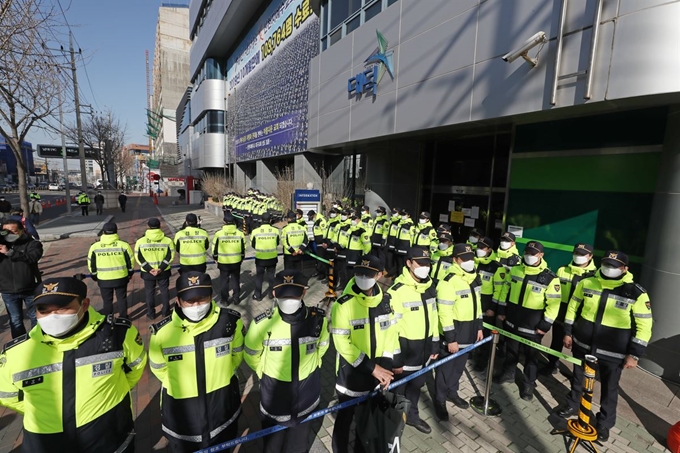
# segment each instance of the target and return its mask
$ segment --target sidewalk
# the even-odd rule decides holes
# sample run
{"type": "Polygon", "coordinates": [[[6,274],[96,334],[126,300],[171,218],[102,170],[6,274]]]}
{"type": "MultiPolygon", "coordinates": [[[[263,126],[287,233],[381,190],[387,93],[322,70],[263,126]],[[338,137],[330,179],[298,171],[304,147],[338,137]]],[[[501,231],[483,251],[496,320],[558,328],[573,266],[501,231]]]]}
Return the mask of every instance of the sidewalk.
{"type": "MultiPolygon", "coordinates": [[[[562,402],[569,389],[568,380],[561,374],[553,377],[540,378],[534,401],[528,403],[520,399],[517,386],[512,384],[492,386],[492,396],[502,407],[503,413],[497,418],[483,418],[470,409],[463,411],[449,403],[450,422],[438,422],[434,415],[428,387],[424,387],[419,407],[422,416],[432,427],[432,434],[426,435],[406,426],[401,445],[403,451],[524,452],[567,452],[562,436],[551,436],[550,410],[562,402]]],[[[70,238],[52,241],[41,263],[45,276],[68,275],[87,272],[86,255],[100,228],[100,223],[110,215],[118,225],[120,237],[132,244],[145,232],[148,217],[162,217],[163,230],[172,237],[190,211],[202,216],[202,225],[211,235],[222,226],[222,219],[196,207],[172,206],[172,199],[160,198],[157,208],[148,196],[130,196],[126,214],[116,210],[106,210],[95,225],[96,217],[59,219],[40,229],[41,236],[71,234],[70,238]],[[87,231],[85,226],[76,220],[85,220],[91,229],[87,231]],[[86,240],[73,234],[90,235],[86,240]]],[[[664,452],[665,437],[669,427],[680,419],[679,386],[667,384],[639,369],[623,372],[617,424],[607,444],[597,448],[602,452],[664,452]]],[[[165,451],[165,443],[160,431],[159,383],[147,369],[133,393],[137,435],[137,452],[165,451]]],[[[239,421],[239,433],[246,434],[259,430],[259,390],[256,377],[244,364],[238,371],[243,397],[243,414],[239,421]]],[[[234,308],[241,312],[246,325],[257,315],[273,304],[272,300],[257,302],[251,299],[254,285],[254,262],[248,259],[242,266],[242,303],[234,308]]],[[[9,410],[0,408],[0,453],[18,451],[21,440],[21,417],[9,410]]],[[[144,293],[142,280],[136,275],[129,284],[130,316],[148,345],[149,330],[143,303],[144,293]]],[[[334,392],[335,372],[335,352],[332,347],[325,356],[322,371],[322,385],[321,408],[337,402],[334,392]]],[[[331,438],[335,416],[332,414],[313,423],[314,442],[311,452],[331,452],[331,438]]],[[[461,381],[460,395],[467,399],[484,390],[485,376],[469,369],[461,381]]],[[[312,278],[305,303],[329,308],[322,302],[326,286],[312,278]]],[[[87,283],[95,308],[102,308],[97,284],[88,278],[87,283]]],[[[0,317],[0,344],[9,341],[9,335],[6,314],[0,317]]],[[[241,452],[258,452],[262,450],[262,441],[258,440],[236,448],[241,452]]],[[[207,267],[217,289],[219,272],[213,264],[207,267]]],[[[173,273],[170,297],[175,297],[173,273]]],[[[563,363],[560,370],[567,372],[571,367],[563,363]]],[[[599,388],[598,384],[594,401],[598,401],[599,388]]]]}

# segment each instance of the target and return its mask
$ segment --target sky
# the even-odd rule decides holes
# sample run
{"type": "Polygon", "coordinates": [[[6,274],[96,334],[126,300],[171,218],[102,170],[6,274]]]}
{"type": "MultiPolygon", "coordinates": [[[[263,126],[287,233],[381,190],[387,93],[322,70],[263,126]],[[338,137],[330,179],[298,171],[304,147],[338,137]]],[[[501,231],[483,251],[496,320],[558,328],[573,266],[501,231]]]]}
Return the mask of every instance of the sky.
{"type": "MultiPolygon", "coordinates": [[[[80,88],[82,104],[90,104],[94,110],[103,112],[110,108],[123,124],[127,124],[127,143],[149,143],[146,134],[146,81],[145,50],[149,50],[149,60],[152,65],[158,9],[162,3],[188,4],[189,0],[162,1],[158,0],[60,0],[77,43],[74,47],[82,49],[83,59],[79,61],[77,76],[80,88]]],[[[56,134],[48,134],[37,128],[28,133],[27,140],[34,145],[41,144],[60,145],[62,139],[56,134]]],[[[75,115],[65,118],[66,124],[75,123],[75,115]]],[[[63,45],[68,48],[67,40],[63,45]]],[[[52,0],[56,6],[58,0],[52,0]]]]}

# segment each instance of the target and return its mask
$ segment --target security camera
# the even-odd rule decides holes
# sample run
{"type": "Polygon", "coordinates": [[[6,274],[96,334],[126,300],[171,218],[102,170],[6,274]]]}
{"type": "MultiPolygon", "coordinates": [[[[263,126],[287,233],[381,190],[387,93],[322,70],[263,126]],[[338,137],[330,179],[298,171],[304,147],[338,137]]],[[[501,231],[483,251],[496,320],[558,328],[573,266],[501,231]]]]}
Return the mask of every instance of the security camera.
{"type": "Polygon", "coordinates": [[[502,57],[503,60],[510,63],[521,57],[526,61],[532,66],[535,67],[537,63],[537,59],[531,58],[527,55],[527,52],[535,47],[540,44],[546,43],[548,41],[545,32],[540,31],[534,35],[524,42],[521,47],[516,50],[510,52],[502,57]]]}

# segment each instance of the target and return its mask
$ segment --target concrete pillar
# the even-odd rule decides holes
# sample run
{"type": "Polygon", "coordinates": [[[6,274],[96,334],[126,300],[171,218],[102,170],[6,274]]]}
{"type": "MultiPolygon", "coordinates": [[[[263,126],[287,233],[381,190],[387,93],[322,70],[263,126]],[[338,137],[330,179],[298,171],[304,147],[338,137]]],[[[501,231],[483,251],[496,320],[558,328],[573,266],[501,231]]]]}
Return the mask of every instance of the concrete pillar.
{"type": "Polygon", "coordinates": [[[300,183],[305,189],[309,183],[312,183],[314,189],[320,190],[322,179],[319,173],[323,157],[309,153],[303,153],[294,155],[294,172],[296,183],[300,183]]]}
{"type": "Polygon", "coordinates": [[[277,186],[277,181],[272,166],[264,160],[258,160],[256,163],[256,171],[253,183],[254,187],[267,193],[272,193],[276,192],[277,186]]]}
{"type": "Polygon", "coordinates": [[[234,180],[234,187],[236,191],[241,193],[245,193],[251,184],[249,179],[243,167],[244,164],[238,163],[233,166],[234,172],[233,178],[234,180]]]}
{"type": "Polygon", "coordinates": [[[661,162],[649,226],[645,258],[640,282],[650,295],[654,320],[652,340],[647,349],[647,356],[640,361],[640,367],[674,382],[680,382],[680,305],[677,298],[680,290],[680,106],[674,106],[669,109],[661,162]]]}

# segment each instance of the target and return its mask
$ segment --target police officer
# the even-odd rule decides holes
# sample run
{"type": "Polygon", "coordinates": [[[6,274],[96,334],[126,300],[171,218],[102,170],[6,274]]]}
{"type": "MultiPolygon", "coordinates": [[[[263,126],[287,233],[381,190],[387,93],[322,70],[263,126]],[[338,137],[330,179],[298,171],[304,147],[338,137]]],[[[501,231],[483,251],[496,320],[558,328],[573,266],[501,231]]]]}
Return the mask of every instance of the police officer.
{"type": "Polygon", "coordinates": [[[361,220],[358,213],[350,215],[350,222],[349,227],[344,227],[340,229],[338,241],[338,245],[345,258],[345,269],[343,274],[346,278],[341,278],[337,289],[343,288],[347,281],[348,276],[352,275],[354,266],[360,257],[370,253],[371,245],[369,234],[361,227],[361,220]]]}
{"type": "MultiPolygon", "coordinates": [[[[472,245],[462,243],[454,245],[453,256],[453,263],[447,276],[438,283],[436,291],[441,343],[439,352],[442,358],[456,353],[462,348],[467,347],[483,338],[482,328],[481,281],[475,271],[474,254],[472,245]]],[[[470,405],[458,395],[459,382],[467,361],[468,354],[464,354],[436,368],[434,406],[437,417],[441,420],[448,421],[449,415],[445,405],[447,399],[462,409],[467,409],[470,405]]]]}
{"type": "Polygon", "coordinates": [[[377,257],[381,261],[383,269],[386,265],[386,253],[385,249],[387,238],[389,231],[389,224],[386,213],[386,208],[380,205],[376,210],[376,216],[373,220],[373,225],[371,230],[365,230],[370,232],[371,248],[371,254],[377,257]]]}
{"type": "Polygon", "coordinates": [[[128,305],[127,300],[127,287],[134,270],[134,262],[132,249],[127,242],[120,240],[117,230],[117,225],[113,222],[107,222],[103,227],[99,241],[91,245],[88,254],[88,268],[93,280],[98,282],[104,307],[102,312],[105,316],[113,313],[113,296],[115,291],[118,307],[118,313],[120,317],[126,318],[128,305]]]}
{"type": "Polygon", "coordinates": [[[451,235],[447,233],[442,233],[439,237],[439,242],[436,250],[432,255],[431,262],[432,260],[431,274],[435,287],[439,281],[440,281],[448,274],[448,270],[452,264],[453,260],[453,239],[451,235]]]}
{"type": "MultiPolygon", "coordinates": [[[[573,356],[583,359],[586,353],[598,357],[598,367],[601,385],[600,412],[596,415],[598,439],[603,442],[608,441],[610,429],[615,425],[619,381],[623,369],[636,368],[640,356],[644,355],[651,336],[653,322],[650,299],[644,288],[634,282],[633,277],[628,270],[628,255],[619,251],[609,251],[605,255],[595,276],[583,279],[576,287],[569,303],[565,321],[564,346],[569,349],[573,347],[573,356]]],[[[569,394],[566,403],[558,412],[558,416],[567,417],[577,413],[583,382],[583,369],[575,365],[569,394]]]]}
{"type": "MultiPolygon", "coordinates": [[[[498,305],[498,318],[505,323],[506,328],[515,334],[539,344],[543,337],[550,329],[559,312],[561,293],[561,288],[557,275],[551,271],[543,258],[544,254],[543,245],[537,241],[530,241],[526,245],[522,264],[512,267],[506,276],[506,280],[498,305]]],[[[530,401],[533,397],[537,375],[537,361],[538,353],[536,349],[523,344],[522,347],[525,357],[524,375],[523,384],[520,388],[520,398],[530,401]]],[[[520,344],[516,341],[509,341],[506,348],[506,358],[501,373],[494,378],[497,383],[514,382],[516,366],[519,361],[520,344]]]]}
{"type": "Polygon", "coordinates": [[[95,453],[134,452],[133,420],[131,390],[141,378],[147,359],[140,334],[129,320],[100,314],[90,304],[85,283],[74,278],[52,278],[44,280],[37,289],[34,301],[38,325],[29,333],[15,339],[5,345],[0,358],[0,404],[24,415],[22,451],[34,453],[58,452],[95,453]]]}
{"type": "Polygon", "coordinates": [[[430,221],[430,213],[425,211],[420,213],[418,223],[419,224],[415,226],[412,245],[416,247],[420,247],[428,250],[432,254],[436,251],[439,242],[438,239],[437,234],[430,221]]]}
{"type": "MultiPolygon", "coordinates": [[[[325,251],[321,245],[323,241],[327,225],[326,220],[323,215],[310,209],[307,213],[308,222],[312,223],[312,227],[314,239],[312,246],[313,251],[322,258],[325,258],[325,251]]],[[[316,271],[311,277],[319,277],[322,279],[326,277],[326,271],[325,264],[317,260],[316,267],[316,271]]]]}
{"type": "MultiPolygon", "coordinates": [[[[399,362],[399,344],[396,317],[388,294],[384,294],[376,282],[382,270],[379,260],[374,256],[369,255],[360,258],[354,269],[354,277],[349,280],[344,293],[332,306],[331,323],[330,331],[333,337],[333,342],[338,353],[337,368],[336,392],[341,403],[356,397],[369,394],[377,385],[386,386],[393,380],[393,364],[395,360],[399,362]]],[[[344,453],[348,451],[349,431],[354,415],[354,406],[338,411],[333,432],[332,444],[334,453],[344,453]]],[[[364,451],[358,441],[355,445],[355,452],[364,451]]]]}
{"type": "MultiPolygon", "coordinates": [[[[406,265],[401,275],[396,278],[393,285],[388,291],[398,322],[399,341],[401,353],[393,364],[395,374],[400,378],[405,377],[423,368],[429,361],[438,358],[440,340],[436,302],[436,289],[430,276],[430,254],[428,250],[412,246],[407,255],[406,265]]],[[[426,381],[428,374],[424,374],[397,388],[397,393],[403,394],[411,403],[406,420],[407,424],[426,434],[431,433],[431,427],[419,417],[418,402],[422,387],[426,381]]]]}
{"type": "Polygon", "coordinates": [[[399,225],[401,221],[400,208],[394,207],[391,212],[391,215],[388,226],[387,249],[387,256],[386,254],[387,262],[387,277],[396,277],[402,270],[396,270],[397,265],[396,252],[395,247],[397,238],[399,234],[399,225]]]}
{"type": "Polygon", "coordinates": [[[224,442],[237,436],[238,418],[241,409],[239,383],[235,372],[242,361],[245,328],[238,312],[230,309],[222,309],[213,301],[212,282],[209,274],[193,271],[185,271],[177,279],[176,284],[178,301],[171,316],[151,326],[149,357],[151,371],[161,381],[162,421],[162,430],[169,443],[170,451],[187,453],[224,442]]]}
{"type": "Polygon", "coordinates": [[[335,288],[340,291],[347,283],[351,276],[347,272],[347,263],[348,253],[347,246],[350,241],[352,223],[349,210],[342,210],[340,220],[334,227],[334,236],[333,243],[336,256],[334,264],[335,278],[335,288]]]}
{"type": "Polygon", "coordinates": [[[325,269],[326,273],[322,283],[328,283],[328,279],[331,266],[330,262],[333,262],[333,268],[335,273],[334,278],[334,283],[338,277],[336,269],[335,271],[336,259],[336,245],[338,237],[339,229],[341,225],[339,212],[332,208],[329,212],[329,217],[321,246],[324,251],[324,257],[329,260],[329,264],[325,269]]]}
{"type": "Polygon", "coordinates": [[[302,227],[296,220],[296,214],[291,211],[287,214],[288,224],[282,229],[281,233],[284,255],[284,269],[294,269],[302,272],[302,262],[303,256],[308,244],[309,240],[306,227],[302,227]]]}
{"type": "MultiPolygon", "coordinates": [[[[504,267],[499,263],[497,255],[494,251],[494,242],[489,237],[485,237],[478,240],[475,252],[476,254],[475,260],[477,272],[481,280],[481,303],[484,323],[495,325],[498,301],[501,296],[505,283],[506,271],[504,267]]],[[[492,345],[489,343],[477,348],[473,354],[475,357],[475,370],[482,371],[486,368],[492,345]]],[[[489,336],[490,332],[486,327],[483,331],[485,336],[489,336]]]]}
{"type": "Polygon", "coordinates": [[[265,296],[268,292],[270,297],[272,297],[271,292],[274,285],[274,276],[278,258],[278,247],[280,243],[280,234],[279,230],[271,225],[271,215],[265,212],[262,216],[263,224],[252,232],[251,237],[251,245],[255,252],[255,264],[256,268],[255,285],[253,296],[254,300],[259,301],[263,299],[262,287],[265,274],[267,277],[268,287],[265,296]]]}
{"type": "Polygon", "coordinates": [[[144,282],[147,310],[147,319],[155,319],[155,289],[157,284],[159,288],[162,307],[162,317],[170,316],[170,310],[168,290],[171,271],[171,264],[174,258],[174,245],[171,239],[165,236],[161,228],[161,224],[159,218],[152,218],[147,221],[148,228],[144,236],[135,243],[135,256],[140,268],[142,278],[144,282]]]}
{"type": "Polygon", "coordinates": [[[240,281],[241,265],[245,256],[245,236],[242,231],[237,230],[235,220],[232,214],[226,212],[223,217],[224,225],[221,229],[214,234],[212,242],[212,252],[213,258],[217,263],[220,274],[220,302],[226,306],[233,304],[238,305],[240,302],[240,281]],[[229,296],[230,286],[232,291],[232,297],[229,296]]]}
{"type": "Polygon", "coordinates": [[[473,248],[477,246],[478,241],[484,237],[484,233],[481,229],[473,228],[470,232],[467,242],[467,244],[472,246],[473,248]]]}
{"type": "MultiPolygon", "coordinates": [[[[552,340],[549,348],[558,351],[562,351],[563,341],[565,334],[564,325],[564,321],[567,310],[568,304],[579,282],[586,278],[594,276],[597,269],[593,261],[593,246],[585,243],[578,243],[574,246],[571,264],[558,268],[557,275],[560,280],[561,288],[561,301],[559,314],[553,325],[552,340]]],[[[559,358],[552,355],[548,355],[548,362],[543,368],[539,369],[539,373],[544,375],[557,374],[559,358]]]]}
{"type": "Polygon", "coordinates": [[[276,298],[276,307],[255,317],[246,336],[246,362],[257,374],[260,380],[260,410],[263,429],[279,424],[289,427],[288,430],[276,432],[265,437],[264,451],[268,453],[309,451],[311,423],[300,423],[319,405],[321,389],[321,369],[322,359],[329,347],[329,335],[325,313],[321,308],[305,306],[304,299],[307,283],[302,273],[296,270],[287,269],[278,273],[273,292],[276,298]]]}
{"type": "Polygon", "coordinates": [[[516,240],[514,233],[506,232],[501,237],[499,246],[497,253],[499,263],[508,271],[513,267],[521,264],[522,260],[517,249],[515,240],[516,240]]]}
{"type": "Polygon", "coordinates": [[[374,220],[370,213],[370,207],[366,205],[361,207],[360,216],[360,226],[366,231],[370,234],[373,230],[374,220]]]}
{"type": "Polygon", "coordinates": [[[402,210],[400,212],[401,220],[399,224],[397,237],[395,243],[395,259],[396,263],[394,276],[400,275],[405,265],[406,256],[414,240],[415,233],[416,229],[408,211],[402,210]]]}
{"type": "Polygon", "coordinates": [[[174,241],[175,249],[179,256],[179,260],[180,266],[179,273],[190,271],[205,272],[207,267],[206,260],[206,253],[210,246],[208,233],[203,229],[198,226],[198,217],[192,213],[188,213],[185,218],[185,223],[182,229],[175,234],[174,241]]]}
{"type": "Polygon", "coordinates": [[[300,209],[296,209],[295,214],[296,218],[296,222],[301,226],[307,231],[308,228],[307,221],[304,217],[304,212],[300,209]]]}
{"type": "Polygon", "coordinates": [[[89,216],[89,209],[90,199],[87,193],[82,191],[78,194],[77,200],[77,204],[81,207],[81,216],[89,216]]]}

